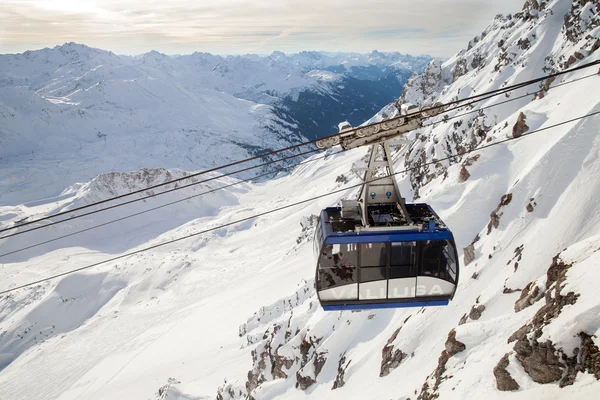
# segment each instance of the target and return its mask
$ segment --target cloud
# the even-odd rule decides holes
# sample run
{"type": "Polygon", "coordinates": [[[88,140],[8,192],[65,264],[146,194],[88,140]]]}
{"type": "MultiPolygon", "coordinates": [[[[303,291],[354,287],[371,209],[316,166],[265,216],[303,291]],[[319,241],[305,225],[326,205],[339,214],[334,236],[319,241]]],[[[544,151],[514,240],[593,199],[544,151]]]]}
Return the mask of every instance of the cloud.
{"type": "Polygon", "coordinates": [[[374,49],[446,56],[465,46],[466,42],[481,31],[497,13],[518,11],[523,0],[507,0],[503,2],[492,2],[485,0],[432,0],[425,2],[410,0],[288,0],[284,1],[262,0],[204,0],[200,2],[141,0],[4,0],[0,5],[0,52],[21,51],[73,41],[126,54],[137,54],[154,49],[167,53],[183,53],[197,50],[218,53],[268,53],[274,50],[297,51],[308,49],[339,51],[369,51],[374,49]]]}

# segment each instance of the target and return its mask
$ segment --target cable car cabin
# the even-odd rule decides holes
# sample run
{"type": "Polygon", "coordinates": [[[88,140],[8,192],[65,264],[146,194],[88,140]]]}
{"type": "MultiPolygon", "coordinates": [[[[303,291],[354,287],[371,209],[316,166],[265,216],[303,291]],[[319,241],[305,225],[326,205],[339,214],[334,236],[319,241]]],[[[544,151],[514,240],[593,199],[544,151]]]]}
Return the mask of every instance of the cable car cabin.
{"type": "Polygon", "coordinates": [[[316,286],[319,300],[324,310],[334,310],[434,306],[447,305],[454,295],[458,280],[458,257],[452,233],[428,204],[405,204],[405,209],[413,223],[408,226],[394,204],[369,206],[368,227],[364,227],[359,218],[343,215],[342,207],[328,208],[322,211],[315,234],[315,250],[319,256],[316,274],[316,286]]]}

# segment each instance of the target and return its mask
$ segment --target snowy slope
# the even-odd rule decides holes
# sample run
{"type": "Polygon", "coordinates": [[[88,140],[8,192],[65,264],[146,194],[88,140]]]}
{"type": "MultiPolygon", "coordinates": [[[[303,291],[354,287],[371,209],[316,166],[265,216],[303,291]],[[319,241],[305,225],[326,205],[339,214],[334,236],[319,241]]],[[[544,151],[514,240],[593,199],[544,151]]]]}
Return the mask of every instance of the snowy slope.
{"type": "MultiPolygon", "coordinates": [[[[539,94],[412,132],[417,141],[396,153],[396,171],[471,149],[475,153],[398,176],[406,195],[431,203],[455,234],[458,245],[465,248],[458,292],[450,306],[439,308],[324,313],[315,298],[310,216],[341,198],[354,195],[355,190],[314,201],[18,291],[0,298],[0,398],[21,399],[240,399],[455,398],[593,398],[599,389],[600,365],[597,336],[600,332],[600,304],[595,291],[600,260],[600,159],[599,116],[595,116],[486,149],[477,148],[511,137],[520,113],[524,114],[528,132],[600,110],[600,77],[594,76],[557,88],[557,84],[598,72],[583,70],[529,90],[539,94]]],[[[349,171],[353,163],[360,163],[367,150],[359,149],[305,164],[289,175],[261,183],[236,186],[160,213],[149,213],[142,219],[81,234],[76,242],[56,243],[43,251],[0,258],[4,289],[98,261],[121,253],[200,231],[359,182],[349,171]]],[[[598,1],[557,0],[546,3],[530,2],[523,11],[508,17],[499,17],[466,49],[442,64],[432,63],[424,75],[411,79],[403,95],[412,101],[447,100],[489,90],[559,69],[599,59],[598,1]],[[529,46],[516,43],[528,36],[529,46]]],[[[71,187],[55,207],[68,207],[142,185],[143,172],[119,177],[120,186],[104,185],[102,177],[86,185],[71,187]]],[[[35,211],[0,208],[2,219],[16,212],[50,212],[55,205],[42,202],[35,211]]],[[[0,254],[23,245],[19,236],[0,242],[0,254]]],[[[101,214],[88,219],[85,224],[102,223],[112,218],[101,214]]],[[[151,179],[164,179],[167,172],[156,169],[151,179]]],[[[69,227],[55,227],[55,234],[69,233],[69,227]]],[[[484,105],[494,105],[508,98],[489,99],[484,105]]],[[[511,94],[512,99],[526,92],[527,88],[511,94]]],[[[47,238],[39,232],[30,241],[47,238]]],[[[466,111],[449,112],[448,119],[466,111]]],[[[159,203],[135,207],[139,211],[159,203]]]]}

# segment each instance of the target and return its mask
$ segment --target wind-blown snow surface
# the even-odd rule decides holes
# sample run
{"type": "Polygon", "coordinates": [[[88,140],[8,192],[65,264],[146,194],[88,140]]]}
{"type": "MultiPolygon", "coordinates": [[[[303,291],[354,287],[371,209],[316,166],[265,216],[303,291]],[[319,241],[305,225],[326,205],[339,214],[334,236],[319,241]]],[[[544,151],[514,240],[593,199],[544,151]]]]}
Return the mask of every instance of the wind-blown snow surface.
{"type": "MultiPolygon", "coordinates": [[[[462,262],[458,292],[449,306],[438,308],[326,313],[319,308],[314,294],[311,219],[319,210],[355,193],[354,189],[218,230],[9,294],[0,300],[0,399],[158,399],[251,398],[260,399],[435,398],[593,398],[600,388],[597,337],[600,332],[600,301],[597,296],[600,256],[600,116],[594,116],[483,150],[477,148],[514,136],[513,127],[522,111],[529,131],[600,110],[600,75],[562,86],[557,84],[595,73],[596,69],[569,74],[550,83],[532,96],[414,132],[420,140],[396,153],[396,170],[473,149],[472,155],[398,176],[402,190],[432,204],[452,230],[469,263],[462,262]]],[[[3,289],[111,257],[115,254],[211,228],[359,182],[349,171],[353,163],[361,163],[367,150],[360,149],[304,164],[291,174],[264,183],[235,186],[127,224],[81,234],[76,245],[55,241],[45,254],[29,253],[2,258],[3,289]],[[176,213],[175,227],[163,225],[172,215],[176,213]]],[[[558,1],[529,5],[522,13],[496,19],[477,43],[441,65],[434,63],[424,76],[413,78],[404,95],[425,103],[425,97],[446,101],[544,74],[543,68],[559,69],[576,51],[585,56],[571,66],[598,59],[598,2],[558,1]],[[505,52],[513,56],[496,70],[503,48],[508,49],[528,32],[531,46],[505,52]],[[460,62],[475,53],[484,54],[476,67],[454,74],[460,62]],[[580,26],[574,30],[564,26],[574,17],[580,26]]],[[[109,195],[104,185],[73,186],[58,208],[109,195]]],[[[0,254],[23,245],[18,236],[0,243],[0,254]]],[[[123,176],[120,191],[142,186],[138,178],[123,176]]],[[[28,236],[31,243],[51,237],[42,230],[28,236]]],[[[49,212],[56,206],[41,202],[39,213],[49,212]]],[[[102,223],[112,218],[95,216],[86,223],[102,223]]],[[[139,207],[139,211],[168,201],[174,197],[139,207]]],[[[3,218],[18,211],[1,208],[3,218]]],[[[506,100],[504,96],[484,103],[490,105],[506,100]]],[[[53,235],[71,232],[57,226],[53,235]]],[[[164,171],[156,171],[156,179],[164,179],[164,171]]],[[[449,113],[449,118],[466,110],[449,113]]]]}

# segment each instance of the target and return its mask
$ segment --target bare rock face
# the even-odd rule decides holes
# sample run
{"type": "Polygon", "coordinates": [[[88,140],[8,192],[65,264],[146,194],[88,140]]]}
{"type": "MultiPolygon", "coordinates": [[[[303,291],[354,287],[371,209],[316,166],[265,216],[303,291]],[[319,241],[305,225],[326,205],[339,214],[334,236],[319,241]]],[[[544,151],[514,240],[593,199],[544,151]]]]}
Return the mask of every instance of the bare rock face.
{"type": "Polygon", "coordinates": [[[535,382],[543,384],[559,381],[563,374],[563,366],[560,362],[554,346],[552,342],[548,340],[541,343],[535,341],[531,344],[526,338],[520,340],[515,344],[514,349],[516,353],[516,357],[520,362],[525,370],[535,382]]]}
{"type": "Polygon", "coordinates": [[[484,310],[485,310],[485,306],[483,304],[479,304],[481,305],[473,306],[469,314],[469,318],[473,320],[478,320],[481,316],[484,310]]]}
{"type": "MultiPolygon", "coordinates": [[[[242,387],[234,383],[229,383],[226,379],[224,383],[219,387],[217,391],[216,400],[226,400],[245,399],[249,398],[245,392],[242,387]]],[[[168,395],[165,399],[169,399],[168,395]]]]}
{"type": "Polygon", "coordinates": [[[315,355],[314,362],[315,377],[318,377],[322,369],[325,364],[327,359],[326,354],[328,353],[324,352],[320,352],[315,355]]]}
{"type": "Polygon", "coordinates": [[[399,349],[393,350],[393,346],[389,345],[389,346],[384,347],[382,357],[382,364],[380,372],[380,377],[386,376],[393,370],[399,366],[402,361],[406,358],[407,354],[403,352],[399,349]]]}
{"type": "Polygon", "coordinates": [[[393,370],[399,366],[402,361],[406,358],[407,354],[403,352],[399,349],[395,349],[392,343],[396,338],[401,328],[398,328],[392,335],[388,340],[386,346],[382,350],[382,358],[380,372],[380,377],[386,376],[393,370]]]}
{"type": "Polygon", "coordinates": [[[524,133],[529,130],[529,127],[526,125],[525,120],[526,122],[526,117],[524,113],[520,111],[519,117],[518,115],[517,121],[513,127],[512,134],[513,137],[516,138],[520,137],[524,133]]]}
{"type": "Polygon", "coordinates": [[[563,378],[567,383],[578,373],[575,367],[570,369],[572,377],[568,378],[569,374],[568,359],[563,353],[563,360],[568,362],[561,362],[559,355],[563,351],[556,349],[551,341],[539,342],[538,340],[542,334],[542,328],[559,316],[564,306],[574,304],[579,296],[573,292],[562,293],[567,270],[572,266],[562,261],[559,255],[555,256],[552,263],[547,272],[546,291],[542,293],[541,289],[536,295],[536,286],[528,285],[521,297],[515,306],[515,310],[527,304],[531,299],[544,297],[545,303],[536,313],[529,322],[511,335],[509,343],[516,341],[513,348],[517,359],[522,365],[524,369],[536,383],[548,383],[555,382],[563,378]]]}
{"type": "Polygon", "coordinates": [[[455,65],[453,72],[453,77],[452,81],[454,82],[459,78],[464,75],[468,72],[467,60],[463,58],[459,58],[461,59],[458,59],[455,65]]]}
{"type": "MultiPolygon", "coordinates": [[[[475,306],[474,304],[468,314],[466,312],[460,319],[458,324],[459,326],[465,324],[470,319],[475,321],[479,319],[486,307],[482,304],[476,304],[475,306]]],[[[455,340],[455,332],[453,337],[449,335],[449,337],[447,342],[447,346],[449,341],[455,340]]],[[[458,343],[462,344],[463,343],[457,342],[458,343]]],[[[451,333],[453,332],[455,331],[451,331],[451,333]]],[[[448,346],[447,349],[448,351],[448,346]]]]}
{"type": "Polygon", "coordinates": [[[300,365],[301,369],[296,372],[296,386],[304,390],[305,390],[313,384],[316,383],[316,380],[327,360],[327,352],[315,352],[316,346],[320,341],[322,339],[318,338],[314,342],[312,336],[307,339],[303,340],[299,348],[302,357],[302,361],[300,365]],[[309,361],[311,360],[308,353],[314,353],[312,360],[312,368],[314,372],[314,378],[309,372],[308,376],[301,373],[306,365],[310,367],[309,361]]]}
{"type": "Polygon", "coordinates": [[[499,226],[500,219],[500,215],[496,211],[492,211],[490,215],[490,220],[488,224],[487,229],[488,229],[487,234],[491,233],[492,229],[497,229],[499,226]]]}
{"type": "Polygon", "coordinates": [[[274,378],[281,378],[285,379],[289,376],[283,371],[285,369],[289,370],[293,364],[293,360],[285,358],[277,354],[272,358],[272,368],[271,372],[274,378]]]}
{"type": "Polygon", "coordinates": [[[575,348],[572,357],[567,357],[564,353],[562,358],[566,364],[567,368],[567,372],[564,376],[559,385],[561,387],[572,385],[574,382],[578,372],[587,372],[593,375],[598,380],[600,380],[600,351],[598,347],[594,342],[592,336],[584,332],[580,332],[578,336],[580,337],[581,343],[579,347],[575,348]]]}
{"type": "Polygon", "coordinates": [[[474,246],[476,242],[480,240],[479,234],[475,236],[475,237],[469,245],[463,249],[464,259],[464,264],[465,266],[471,263],[475,258],[475,250],[474,246]]]}
{"type": "Polygon", "coordinates": [[[540,299],[541,295],[541,290],[534,282],[530,282],[527,286],[521,293],[520,298],[515,302],[514,309],[516,313],[517,313],[530,306],[540,299]]]}
{"type": "Polygon", "coordinates": [[[346,358],[344,353],[340,358],[338,368],[338,372],[333,384],[332,390],[343,387],[345,383],[344,377],[346,369],[348,368],[351,362],[351,360],[349,360],[346,364],[346,358]]]}
{"type": "Polygon", "coordinates": [[[529,333],[531,329],[529,325],[524,325],[516,331],[509,337],[508,342],[508,343],[512,343],[519,340],[525,339],[527,334],[529,333]]]}
{"type": "Polygon", "coordinates": [[[500,201],[496,209],[491,212],[490,216],[490,220],[487,227],[487,234],[489,235],[493,229],[497,229],[499,227],[500,217],[504,214],[501,211],[502,207],[507,206],[512,200],[512,193],[507,193],[501,197],[500,201]]]}
{"type": "Polygon", "coordinates": [[[434,379],[433,386],[430,386],[428,380],[424,383],[416,400],[431,400],[436,399],[440,396],[438,392],[440,384],[449,377],[443,377],[446,370],[446,365],[449,359],[454,355],[465,350],[466,346],[461,342],[456,340],[456,332],[453,328],[449,333],[448,338],[445,344],[445,350],[443,350],[438,360],[438,365],[434,371],[430,378],[434,379]]]}
{"type": "Polygon", "coordinates": [[[465,182],[470,176],[470,174],[467,169],[463,166],[462,166],[459,174],[459,178],[461,182],[465,182]]]}
{"type": "Polygon", "coordinates": [[[296,381],[297,379],[296,387],[305,390],[307,389],[316,382],[312,377],[308,376],[302,376],[298,371],[296,374],[296,381]]]}
{"type": "Polygon", "coordinates": [[[266,364],[265,359],[267,356],[266,352],[259,354],[258,355],[255,349],[251,353],[253,361],[258,368],[249,371],[247,375],[247,381],[245,385],[247,392],[250,393],[254,390],[261,384],[267,380],[261,372],[266,368],[266,364]]]}
{"type": "Polygon", "coordinates": [[[301,233],[296,240],[296,243],[299,244],[305,240],[309,242],[311,238],[318,220],[318,215],[311,214],[311,215],[307,217],[303,217],[300,222],[302,229],[301,233]]]}
{"type": "Polygon", "coordinates": [[[494,369],[493,372],[495,377],[498,390],[503,391],[511,391],[518,390],[520,387],[518,383],[514,380],[510,374],[506,369],[509,364],[509,352],[502,357],[502,358],[494,369]]]}
{"type": "Polygon", "coordinates": [[[457,340],[456,339],[456,332],[454,329],[449,332],[448,338],[445,344],[445,347],[446,351],[450,357],[456,354],[465,350],[466,346],[461,342],[457,340]]]}
{"type": "Polygon", "coordinates": [[[463,249],[464,259],[464,264],[465,266],[471,263],[475,258],[475,253],[474,244],[469,245],[463,249]]]}

